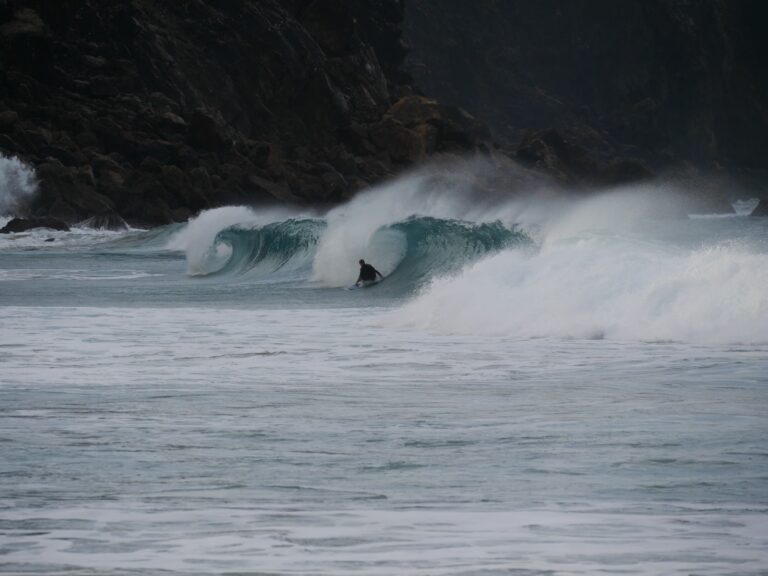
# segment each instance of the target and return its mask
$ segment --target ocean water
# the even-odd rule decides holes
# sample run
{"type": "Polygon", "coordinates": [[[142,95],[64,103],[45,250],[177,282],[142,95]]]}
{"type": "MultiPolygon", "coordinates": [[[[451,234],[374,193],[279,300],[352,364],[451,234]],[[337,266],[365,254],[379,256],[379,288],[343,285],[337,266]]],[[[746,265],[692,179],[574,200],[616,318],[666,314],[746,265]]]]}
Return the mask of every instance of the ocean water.
{"type": "Polygon", "coordinates": [[[417,173],[366,193],[329,212],[229,207],[205,212],[189,223],[151,230],[34,232],[0,237],[0,572],[11,574],[179,574],[552,575],[768,575],[768,221],[746,217],[750,203],[737,204],[737,214],[693,215],[671,190],[648,186],[577,199],[543,193],[486,201],[417,173]],[[385,282],[365,290],[349,290],[362,257],[386,274],[385,282]]]}

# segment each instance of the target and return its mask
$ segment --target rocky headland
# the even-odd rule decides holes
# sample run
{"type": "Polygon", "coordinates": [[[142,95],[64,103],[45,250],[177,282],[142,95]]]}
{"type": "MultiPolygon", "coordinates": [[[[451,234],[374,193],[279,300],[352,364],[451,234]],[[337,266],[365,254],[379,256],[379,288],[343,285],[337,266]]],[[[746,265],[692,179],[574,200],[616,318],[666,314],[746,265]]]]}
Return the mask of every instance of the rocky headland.
{"type": "Polygon", "coordinates": [[[518,170],[544,173],[569,186],[599,186],[644,179],[673,167],[680,173],[712,170],[758,180],[765,168],[764,155],[768,145],[766,86],[755,51],[766,46],[754,23],[766,4],[755,2],[662,0],[616,3],[605,0],[574,2],[472,2],[432,0],[126,0],[118,3],[95,0],[0,0],[0,154],[17,157],[35,168],[39,191],[23,215],[117,227],[125,222],[153,225],[184,220],[203,209],[233,203],[336,204],[359,190],[435,156],[457,158],[478,155],[496,164],[514,164],[518,170]]]}

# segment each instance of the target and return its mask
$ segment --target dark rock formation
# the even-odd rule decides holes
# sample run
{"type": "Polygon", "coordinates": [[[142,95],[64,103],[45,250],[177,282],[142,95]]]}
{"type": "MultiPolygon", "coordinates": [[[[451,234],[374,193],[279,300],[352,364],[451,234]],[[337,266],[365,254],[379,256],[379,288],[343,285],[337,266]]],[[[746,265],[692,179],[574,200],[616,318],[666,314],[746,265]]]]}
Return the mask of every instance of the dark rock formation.
{"type": "Polygon", "coordinates": [[[531,170],[543,171],[572,186],[612,185],[642,179],[672,163],[707,166],[722,161],[728,169],[763,169],[768,140],[767,79],[760,71],[766,40],[759,25],[767,6],[759,0],[625,0],[523,1],[405,0],[124,0],[0,0],[0,154],[16,155],[36,167],[40,191],[31,214],[78,222],[91,218],[110,226],[121,220],[147,225],[183,220],[205,208],[232,203],[335,203],[430,156],[509,155],[531,170]],[[407,50],[400,30],[405,29],[411,49],[407,67],[403,65],[407,50]]]}
{"type": "Polygon", "coordinates": [[[184,219],[203,208],[230,203],[289,202],[336,202],[434,151],[455,148],[472,152],[478,137],[461,132],[472,123],[457,112],[436,104],[437,118],[398,120],[398,101],[412,92],[399,70],[405,52],[399,35],[404,3],[391,0],[249,0],[226,2],[173,0],[109,2],[98,0],[3,0],[0,11],[0,152],[17,155],[36,166],[41,185],[35,214],[50,214],[72,222],[110,213],[137,223],[154,224],[184,219]]]}
{"type": "Polygon", "coordinates": [[[655,170],[686,163],[717,171],[723,164],[732,171],[749,170],[765,171],[768,145],[768,78],[764,72],[764,56],[768,51],[764,28],[768,18],[768,3],[761,0],[576,0],[506,1],[411,0],[406,4],[405,37],[411,49],[405,65],[423,91],[444,103],[463,107],[492,128],[496,139],[514,150],[522,140],[521,154],[529,161],[551,167],[571,180],[584,176],[582,161],[569,171],[568,161],[576,147],[587,152],[597,168],[596,180],[603,180],[602,172],[617,173],[610,165],[632,158],[655,170]],[[530,135],[554,129],[569,148],[530,135]]]}
{"type": "Polygon", "coordinates": [[[752,216],[768,217],[768,200],[762,199],[752,212],[751,215],[752,216]]]}
{"type": "Polygon", "coordinates": [[[14,233],[23,232],[31,229],[40,228],[47,228],[62,231],[68,231],[69,227],[66,223],[58,219],[51,217],[35,218],[29,219],[15,218],[8,222],[0,231],[0,233],[14,233]]]}

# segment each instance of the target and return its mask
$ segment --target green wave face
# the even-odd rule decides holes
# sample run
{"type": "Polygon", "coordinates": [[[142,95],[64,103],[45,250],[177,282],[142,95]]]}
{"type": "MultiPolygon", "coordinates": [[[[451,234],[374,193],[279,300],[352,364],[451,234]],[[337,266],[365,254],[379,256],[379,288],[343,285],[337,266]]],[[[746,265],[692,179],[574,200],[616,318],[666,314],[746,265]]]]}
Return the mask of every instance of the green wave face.
{"type": "MultiPolygon", "coordinates": [[[[414,217],[387,228],[403,234],[407,248],[403,258],[391,275],[392,283],[403,288],[411,289],[419,287],[433,278],[457,272],[465,266],[486,256],[511,247],[521,247],[531,245],[531,239],[517,228],[507,228],[501,222],[483,223],[473,223],[457,220],[426,217],[414,217]]],[[[388,229],[378,230],[373,239],[376,243],[377,237],[386,233],[388,229]]]]}
{"type": "MultiPolygon", "coordinates": [[[[378,254],[387,253],[397,263],[383,286],[388,291],[407,292],[417,289],[433,278],[456,272],[468,264],[503,249],[530,246],[532,241],[521,230],[504,226],[501,222],[479,223],[429,217],[413,217],[379,228],[373,235],[370,245],[378,254]]],[[[299,282],[311,284],[314,256],[327,225],[323,219],[291,219],[254,228],[238,225],[219,232],[210,251],[212,255],[209,275],[245,274],[257,282],[299,282]]]]}
{"type": "Polygon", "coordinates": [[[316,219],[291,219],[251,229],[238,226],[227,228],[218,234],[214,243],[215,248],[222,244],[231,247],[231,254],[226,262],[216,273],[246,273],[255,278],[268,281],[295,281],[307,278],[311,272],[313,255],[320,236],[325,227],[324,221],[316,219]]]}

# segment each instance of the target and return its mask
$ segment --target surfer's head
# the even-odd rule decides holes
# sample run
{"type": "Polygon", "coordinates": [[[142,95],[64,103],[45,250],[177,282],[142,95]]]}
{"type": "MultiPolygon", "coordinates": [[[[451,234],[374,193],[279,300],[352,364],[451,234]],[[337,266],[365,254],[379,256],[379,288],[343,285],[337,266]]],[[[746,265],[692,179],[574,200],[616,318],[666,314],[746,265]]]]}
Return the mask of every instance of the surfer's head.
{"type": "Polygon", "coordinates": [[[359,265],[362,266],[365,264],[365,261],[362,259],[359,260],[359,265]]]}

